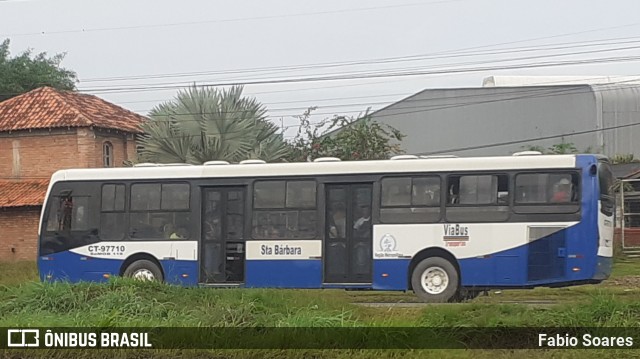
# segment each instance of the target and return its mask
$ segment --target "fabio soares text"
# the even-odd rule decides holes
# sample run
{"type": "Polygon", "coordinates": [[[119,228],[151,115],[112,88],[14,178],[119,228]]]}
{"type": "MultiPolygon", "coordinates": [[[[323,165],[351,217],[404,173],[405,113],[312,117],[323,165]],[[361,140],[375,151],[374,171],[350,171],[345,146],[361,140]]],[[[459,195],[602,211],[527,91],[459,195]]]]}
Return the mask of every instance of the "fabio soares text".
{"type": "Polygon", "coordinates": [[[604,348],[608,347],[617,348],[628,348],[633,347],[634,344],[633,337],[629,336],[625,337],[619,336],[597,336],[589,334],[584,334],[580,337],[567,334],[562,335],[558,334],[554,335],[549,335],[541,332],[538,336],[538,346],[543,347],[585,347],[604,348]]]}

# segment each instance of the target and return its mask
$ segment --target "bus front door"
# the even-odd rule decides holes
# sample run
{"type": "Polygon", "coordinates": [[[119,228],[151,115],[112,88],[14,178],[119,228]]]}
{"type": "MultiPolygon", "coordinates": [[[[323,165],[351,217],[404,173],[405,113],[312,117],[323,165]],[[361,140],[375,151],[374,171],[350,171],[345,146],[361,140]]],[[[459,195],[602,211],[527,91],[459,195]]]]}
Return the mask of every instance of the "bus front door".
{"type": "Polygon", "coordinates": [[[372,184],[368,183],[359,184],[326,184],[326,212],[324,244],[324,283],[359,284],[372,283],[372,222],[371,218],[372,194],[372,184]]]}
{"type": "Polygon", "coordinates": [[[219,188],[207,188],[203,189],[202,236],[200,250],[200,282],[209,284],[240,283],[244,282],[245,246],[244,224],[245,208],[245,187],[221,187],[219,188]]]}

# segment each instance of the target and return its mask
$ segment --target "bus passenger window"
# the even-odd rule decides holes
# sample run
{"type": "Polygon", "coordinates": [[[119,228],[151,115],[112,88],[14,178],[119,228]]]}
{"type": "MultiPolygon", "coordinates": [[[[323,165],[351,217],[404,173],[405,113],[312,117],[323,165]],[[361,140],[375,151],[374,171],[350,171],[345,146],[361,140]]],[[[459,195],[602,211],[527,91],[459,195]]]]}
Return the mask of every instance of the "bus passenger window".
{"type": "Polygon", "coordinates": [[[396,206],[411,205],[411,177],[403,177],[401,178],[384,178],[382,181],[382,206],[396,206]]]}
{"type": "Polygon", "coordinates": [[[414,178],[412,185],[412,205],[439,206],[440,204],[440,179],[437,177],[425,177],[423,178],[414,178]]]}
{"type": "Polygon", "coordinates": [[[504,205],[508,205],[509,190],[508,179],[508,175],[466,175],[462,176],[451,176],[448,180],[449,186],[448,203],[452,204],[471,205],[495,205],[499,204],[504,205]]]}
{"type": "Polygon", "coordinates": [[[252,220],[253,226],[252,235],[253,239],[308,239],[313,238],[317,235],[316,220],[317,213],[316,206],[316,199],[317,193],[316,182],[311,180],[285,181],[278,180],[276,181],[257,181],[253,187],[253,216],[252,220]]]}
{"type": "Polygon", "coordinates": [[[440,176],[430,176],[392,177],[383,178],[381,182],[381,197],[380,220],[384,223],[432,223],[440,220],[440,194],[441,190],[440,183],[440,176]]]}
{"type": "Polygon", "coordinates": [[[544,204],[548,205],[553,204],[574,203],[578,201],[578,175],[569,173],[524,173],[516,175],[515,183],[516,187],[515,198],[516,204],[530,205],[544,204]]]}
{"type": "Polygon", "coordinates": [[[129,237],[134,240],[155,239],[161,240],[184,239],[184,233],[181,235],[177,233],[178,228],[189,228],[191,222],[189,213],[190,205],[189,199],[190,195],[190,187],[188,183],[136,183],[131,185],[131,198],[129,218],[129,237]]]}

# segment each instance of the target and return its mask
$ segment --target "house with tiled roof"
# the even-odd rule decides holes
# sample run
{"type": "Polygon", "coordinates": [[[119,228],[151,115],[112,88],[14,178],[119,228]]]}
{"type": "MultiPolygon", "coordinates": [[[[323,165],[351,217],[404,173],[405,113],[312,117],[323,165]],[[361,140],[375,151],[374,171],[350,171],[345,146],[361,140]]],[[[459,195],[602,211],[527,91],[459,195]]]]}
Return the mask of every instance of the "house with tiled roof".
{"type": "Polygon", "coordinates": [[[125,161],[136,160],[136,136],[142,133],[141,125],[146,118],[95,96],[73,92],[57,90],[49,87],[42,87],[0,103],[0,260],[35,260],[39,216],[50,176],[59,169],[73,168],[122,167],[125,161]]]}

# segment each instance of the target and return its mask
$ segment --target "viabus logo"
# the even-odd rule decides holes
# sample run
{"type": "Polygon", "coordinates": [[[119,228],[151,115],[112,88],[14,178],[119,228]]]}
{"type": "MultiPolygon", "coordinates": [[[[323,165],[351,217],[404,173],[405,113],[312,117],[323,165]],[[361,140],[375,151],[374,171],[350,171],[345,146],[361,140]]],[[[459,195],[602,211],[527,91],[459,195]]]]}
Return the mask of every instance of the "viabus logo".
{"type": "Polygon", "coordinates": [[[8,329],[7,332],[8,337],[7,339],[8,347],[39,347],[39,336],[40,332],[39,329],[8,329]]]}

